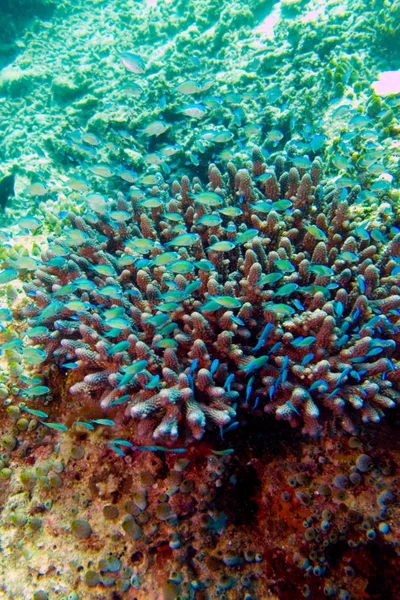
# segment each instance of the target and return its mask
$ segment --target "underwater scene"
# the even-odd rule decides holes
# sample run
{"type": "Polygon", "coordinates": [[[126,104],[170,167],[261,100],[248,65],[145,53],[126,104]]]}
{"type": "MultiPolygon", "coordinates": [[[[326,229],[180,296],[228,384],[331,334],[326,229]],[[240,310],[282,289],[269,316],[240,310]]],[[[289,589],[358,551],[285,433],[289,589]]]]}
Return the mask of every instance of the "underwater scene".
{"type": "Polygon", "coordinates": [[[400,599],[400,0],[0,0],[0,600],[302,600],[396,600],[400,599]]]}

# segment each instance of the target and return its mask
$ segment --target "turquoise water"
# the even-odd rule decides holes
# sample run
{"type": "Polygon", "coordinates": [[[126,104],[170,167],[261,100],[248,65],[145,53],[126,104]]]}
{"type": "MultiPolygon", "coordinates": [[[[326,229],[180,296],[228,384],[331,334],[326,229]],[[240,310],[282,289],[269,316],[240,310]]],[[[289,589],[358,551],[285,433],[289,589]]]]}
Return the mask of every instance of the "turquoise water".
{"type": "Polygon", "coordinates": [[[400,169],[400,2],[242,1],[221,3],[157,1],[28,2],[2,3],[0,15],[0,336],[1,512],[0,589],[7,599],[200,599],[398,598],[397,540],[399,511],[397,503],[400,273],[399,189],[400,169]]]}

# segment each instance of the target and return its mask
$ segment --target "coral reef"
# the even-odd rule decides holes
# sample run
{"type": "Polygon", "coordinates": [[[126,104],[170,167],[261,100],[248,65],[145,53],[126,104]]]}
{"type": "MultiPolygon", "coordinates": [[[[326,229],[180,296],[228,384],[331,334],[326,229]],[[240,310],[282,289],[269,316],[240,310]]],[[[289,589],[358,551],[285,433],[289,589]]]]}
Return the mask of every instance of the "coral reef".
{"type": "Polygon", "coordinates": [[[131,189],[131,202],[122,195],[110,203],[97,194],[88,199],[94,213],[70,216],[73,227],[52,242],[42,256],[43,265],[36,271],[34,280],[24,286],[34,303],[23,310],[33,328],[26,333],[33,345],[41,344],[52,363],[72,370],[68,391],[82,404],[94,397],[102,409],[125,404],[129,415],[143,424],[135,428],[141,435],[166,440],[201,438],[207,426],[228,427],[243,410],[264,410],[314,436],[324,427],[323,412],[330,412],[347,431],[354,433],[360,416],[363,422],[379,422],[385,410],[395,407],[400,371],[398,360],[400,292],[396,273],[400,252],[400,235],[392,232],[390,217],[382,220],[380,227],[368,232],[357,219],[354,204],[361,189],[357,185],[344,200],[334,186],[321,184],[322,164],[315,159],[309,174],[294,166],[297,157],[278,155],[273,168],[265,166],[260,150],[254,148],[251,172],[230,165],[224,177],[215,165],[210,165],[208,188],[185,178],[169,187],[156,176],[147,194],[131,189]]]}
{"type": "Polygon", "coordinates": [[[7,206],[4,197],[0,241],[0,597],[12,600],[294,600],[305,598],[396,600],[400,597],[399,524],[400,236],[399,99],[392,79],[398,56],[398,2],[310,2],[306,0],[190,1],[75,0],[71,3],[20,0],[11,7],[32,5],[38,20],[7,19],[0,38],[4,41],[0,77],[1,177],[14,194],[7,206]],[[19,40],[14,25],[28,27],[19,40]],[[390,78],[391,88],[383,91],[380,81],[390,78]]]}

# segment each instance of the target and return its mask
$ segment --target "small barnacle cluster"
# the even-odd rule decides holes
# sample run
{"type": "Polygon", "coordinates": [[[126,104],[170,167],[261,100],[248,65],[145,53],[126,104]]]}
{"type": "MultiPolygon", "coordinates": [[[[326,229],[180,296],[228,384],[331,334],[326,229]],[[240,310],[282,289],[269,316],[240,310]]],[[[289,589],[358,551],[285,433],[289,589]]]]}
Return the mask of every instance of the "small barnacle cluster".
{"type": "MultiPolygon", "coordinates": [[[[223,509],[226,502],[228,512],[233,512],[225,497],[228,488],[234,496],[235,487],[231,480],[235,461],[230,455],[205,453],[204,448],[195,447],[184,457],[170,453],[164,456],[139,451],[126,457],[126,465],[134,464],[134,468],[120,469],[120,459],[108,450],[103,451],[108,460],[98,462],[99,449],[97,443],[88,439],[85,443],[87,454],[78,453],[79,445],[62,444],[55,449],[48,448],[47,459],[37,457],[36,464],[20,472],[12,484],[16,491],[13,502],[3,513],[5,548],[20,548],[32,571],[41,569],[42,555],[51,548],[52,560],[58,563],[63,579],[80,598],[90,598],[110,592],[116,598],[129,590],[138,597],[154,597],[162,590],[166,597],[192,598],[197,590],[210,599],[237,589],[250,594],[257,589],[262,576],[262,548],[249,533],[239,539],[229,516],[223,509]],[[61,566],[60,559],[67,547],[72,556],[61,566]],[[59,478],[56,485],[52,484],[55,474],[59,478]],[[155,567],[158,572],[157,576],[150,576],[155,567]]],[[[47,591],[49,584],[40,578],[32,584],[34,591],[39,586],[47,591]]]]}
{"type": "Polygon", "coordinates": [[[321,597],[356,598],[362,596],[368,586],[374,586],[373,580],[384,581],[396,561],[398,519],[395,508],[398,479],[395,466],[384,447],[377,448],[367,436],[362,439],[351,437],[343,444],[336,439],[332,446],[332,451],[327,453],[324,444],[303,449],[302,460],[288,460],[272,467],[272,471],[262,478],[262,488],[259,515],[260,522],[272,511],[277,517],[269,533],[270,539],[274,539],[275,547],[284,548],[287,554],[283,560],[304,575],[297,577],[293,571],[292,594],[298,597],[321,597]],[[375,561],[370,558],[385,547],[392,546],[393,558],[375,561]]]}
{"type": "MultiPolygon", "coordinates": [[[[262,452],[253,453],[254,438],[240,443],[235,453],[210,449],[204,441],[190,447],[184,455],[172,452],[146,452],[131,448],[123,459],[113,454],[104,439],[108,433],[70,431],[62,436],[58,445],[51,444],[52,435],[38,440],[39,428],[16,432],[17,411],[8,410],[12,423],[9,430],[19,442],[8,447],[4,462],[16,471],[1,481],[0,494],[10,485],[14,491],[13,500],[2,512],[5,550],[19,548],[32,571],[40,569],[42,552],[51,551],[54,561],[59,564],[64,556],[63,578],[80,598],[95,598],[97,594],[123,594],[129,590],[139,598],[152,597],[161,592],[167,597],[193,598],[198,594],[208,599],[263,598],[269,589],[279,599],[285,592],[294,597],[356,597],[369,581],[371,566],[364,568],[371,556],[384,547],[390,548],[386,572],[394,568],[398,525],[398,475],[389,451],[382,445],[375,446],[369,437],[328,436],[309,444],[302,444],[300,432],[293,433],[299,441],[296,457],[287,446],[287,439],[258,442],[262,452]],[[65,547],[73,550],[73,559],[65,561],[65,547]],[[25,467],[17,472],[18,461],[25,467]]],[[[50,585],[39,578],[32,589],[44,594],[50,585]]]]}
{"type": "Polygon", "coordinates": [[[43,347],[51,361],[71,373],[68,378],[69,392],[79,405],[93,399],[104,411],[121,404],[125,415],[136,421],[136,434],[166,441],[201,439],[207,428],[229,426],[241,410],[262,410],[313,435],[321,433],[325,422],[322,412],[339,417],[343,428],[354,433],[358,414],[364,422],[379,422],[386,409],[395,407],[399,384],[399,327],[400,289],[396,275],[400,258],[400,236],[387,217],[372,228],[358,221],[356,199],[361,187],[355,186],[346,197],[333,185],[322,183],[322,162],[316,158],[308,171],[290,155],[278,155],[272,165],[266,165],[261,152],[255,147],[252,162],[239,170],[230,162],[224,176],[213,163],[209,168],[209,184],[204,187],[197,178],[191,183],[186,176],[168,186],[160,176],[149,191],[132,188],[128,198],[119,193],[115,201],[90,193],[87,213],[69,215],[71,225],[61,237],[50,240],[32,282],[24,285],[34,302],[22,310],[32,328],[27,331],[31,344],[43,347]]]}

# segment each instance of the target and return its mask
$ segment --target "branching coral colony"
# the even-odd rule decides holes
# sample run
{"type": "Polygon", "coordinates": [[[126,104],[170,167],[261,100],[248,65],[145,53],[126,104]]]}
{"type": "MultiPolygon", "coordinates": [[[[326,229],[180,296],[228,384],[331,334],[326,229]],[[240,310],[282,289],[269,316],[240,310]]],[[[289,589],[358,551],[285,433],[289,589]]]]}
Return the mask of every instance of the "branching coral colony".
{"type": "Polygon", "coordinates": [[[168,445],[179,439],[182,444],[201,439],[207,429],[230,427],[246,411],[262,410],[315,437],[334,419],[349,433],[361,422],[378,422],[396,402],[400,382],[399,349],[400,291],[397,272],[400,255],[400,237],[387,215],[373,232],[366,229],[357,216],[358,185],[343,200],[340,189],[322,182],[322,162],[317,157],[308,171],[295,167],[290,155],[279,155],[272,166],[266,166],[261,152],[255,147],[252,163],[239,170],[230,162],[224,175],[211,163],[208,186],[185,177],[169,186],[161,178],[146,194],[132,187],[130,198],[121,193],[110,203],[96,193],[87,198],[92,211],[69,215],[71,226],[61,238],[51,239],[32,282],[23,286],[34,302],[21,311],[31,327],[26,333],[32,344],[43,347],[49,360],[63,369],[71,369],[69,393],[79,401],[94,399],[103,410],[120,404],[120,418],[130,416],[135,437],[159,440],[168,445]]]}

